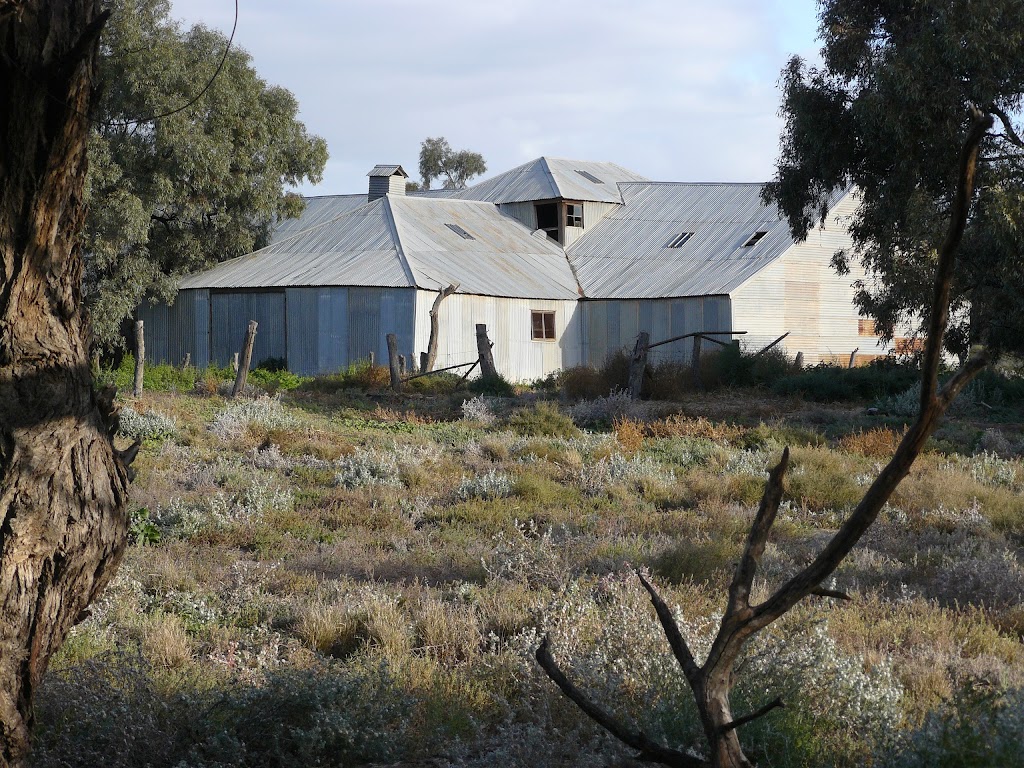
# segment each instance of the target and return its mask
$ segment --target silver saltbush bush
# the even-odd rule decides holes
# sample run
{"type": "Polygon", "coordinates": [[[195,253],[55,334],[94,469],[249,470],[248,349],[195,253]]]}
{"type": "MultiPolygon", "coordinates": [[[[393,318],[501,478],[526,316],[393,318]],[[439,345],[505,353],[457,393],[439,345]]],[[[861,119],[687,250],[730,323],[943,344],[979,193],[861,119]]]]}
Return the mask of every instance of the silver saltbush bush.
{"type": "Polygon", "coordinates": [[[335,476],[336,482],[340,486],[351,489],[372,486],[401,487],[402,483],[400,478],[398,464],[392,456],[382,455],[372,451],[358,450],[351,455],[340,458],[337,462],[338,471],[335,476]]]}
{"type": "Polygon", "coordinates": [[[492,469],[485,473],[468,477],[464,477],[455,490],[454,495],[460,500],[466,500],[477,498],[486,500],[507,497],[511,495],[513,490],[513,482],[509,475],[492,469]]]}
{"type": "Polygon", "coordinates": [[[278,397],[263,396],[253,399],[237,400],[227,405],[217,413],[210,428],[219,438],[228,439],[238,438],[250,424],[267,429],[288,428],[297,424],[295,417],[286,410],[278,397]]]}
{"type": "Polygon", "coordinates": [[[119,428],[118,432],[121,436],[131,439],[152,440],[163,439],[173,437],[177,429],[175,420],[171,417],[157,411],[153,410],[140,414],[129,406],[123,406],[119,411],[119,428]]]}

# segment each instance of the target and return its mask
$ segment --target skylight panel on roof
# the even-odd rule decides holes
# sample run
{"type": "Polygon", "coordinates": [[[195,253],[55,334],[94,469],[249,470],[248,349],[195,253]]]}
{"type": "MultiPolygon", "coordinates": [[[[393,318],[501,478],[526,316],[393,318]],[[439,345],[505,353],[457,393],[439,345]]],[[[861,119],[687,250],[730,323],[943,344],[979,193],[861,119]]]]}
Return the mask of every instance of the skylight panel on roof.
{"type": "Polygon", "coordinates": [[[584,170],[576,169],[576,173],[577,173],[592,182],[599,184],[603,184],[604,182],[589,172],[584,170]]]}
{"type": "Polygon", "coordinates": [[[689,240],[693,236],[694,232],[684,232],[674,237],[667,243],[665,247],[670,248],[679,248],[689,240]]]}
{"type": "Polygon", "coordinates": [[[745,243],[744,241],[743,247],[752,247],[758,243],[767,233],[767,231],[756,231],[745,243]]]}
{"type": "Polygon", "coordinates": [[[464,239],[471,240],[476,240],[473,236],[460,226],[456,224],[448,223],[444,225],[464,239]]]}

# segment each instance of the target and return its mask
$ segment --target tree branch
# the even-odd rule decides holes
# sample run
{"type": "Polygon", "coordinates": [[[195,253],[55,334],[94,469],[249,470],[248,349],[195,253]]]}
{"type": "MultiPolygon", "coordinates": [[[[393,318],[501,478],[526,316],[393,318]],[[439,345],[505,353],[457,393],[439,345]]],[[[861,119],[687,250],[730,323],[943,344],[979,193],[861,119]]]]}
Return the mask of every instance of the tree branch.
{"type": "Polygon", "coordinates": [[[785,447],[780,462],[772,471],[767,482],[758,511],[752,524],[745,549],[736,570],[729,592],[729,599],[726,616],[732,616],[749,609],[749,596],[758,565],[765,548],[770,530],[775,520],[784,489],[783,480],[789,461],[789,448],[785,447]]]}
{"type": "Polygon", "coordinates": [[[680,631],[671,611],[654,588],[638,569],[637,575],[644,587],[648,592],[674,655],[688,680],[692,682],[700,676],[700,669],[696,663],[685,639],[680,631]]]}
{"type": "Polygon", "coordinates": [[[1001,109],[993,105],[989,107],[988,112],[997,116],[1000,120],[1006,133],[1007,140],[1018,147],[1024,148],[1024,142],[1016,132],[1008,115],[1001,109]]]}
{"type": "Polygon", "coordinates": [[[707,768],[707,764],[702,760],[663,746],[653,741],[641,731],[633,731],[622,725],[610,714],[595,704],[561,672],[550,653],[549,646],[549,639],[545,636],[535,655],[537,661],[548,676],[562,691],[571,700],[589,717],[595,722],[625,744],[639,751],[643,759],[678,768],[707,768]]]}
{"type": "Polygon", "coordinates": [[[743,628],[744,635],[749,635],[773,622],[804,597],[812,593],[838,566],[873,522],[899,483],[906,475],[953,398],[988,362],[988,354],[983,352],[971,358],[936,395],[937,382],[944,333],[948,322],[949,304],[955,252],[966,226],[972,195],[979,144],[993,122],[992,117],[972,108],[973,122],[960,154],[960,175],[948,230],[939,252],[934,295],[922,371],[922,384],[919,416],[904,437],[890,461],[879,474],[849,517],[814,561],[787,581],[766,601],[754,609],[754,616],[743,628]]]}
{"type": "Polygon", "coordinates": [[[738,728],[752,721],[764,716],[776,708],[785,708],[785,704],[779,696],[777,698],[752,713],[737,719],[727,724],[722,729],[724,733],[738,728]]]}

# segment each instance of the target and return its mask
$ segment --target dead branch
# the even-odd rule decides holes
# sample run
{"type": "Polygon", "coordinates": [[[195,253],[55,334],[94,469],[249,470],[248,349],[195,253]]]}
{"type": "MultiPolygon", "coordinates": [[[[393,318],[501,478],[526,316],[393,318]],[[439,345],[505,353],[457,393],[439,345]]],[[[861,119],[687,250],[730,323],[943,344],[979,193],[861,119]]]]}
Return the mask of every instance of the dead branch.
{"type": "Polygon", "coordinates": [[[638,569],[637,575],[642,584],[649,594],[672,650],[676,658],[688,680],[694,680],[699,677],[700,669],[696,663],[688,646],[669,608],[654,588],[638,569]]]}
{"type": "Polygon", "coordinates": [[[852,597],[848,594],[842,591],[820,588],[816,588],[811,591],[810,594],[816,596],[835,599],[845,601],[851,601],[852,597]]]}
{"type": "Polygon", "coordinates": [[[780,462],[771,472],[757,513],[751,527],[747,542],[729,591],[729,599],[726,617],[750,610],[749,595],[760,559],[763,554],[771,528],[775,520],[784,489],[783,478],[789,462],[789,450],[787,446],[783,452],[780,462]]]}
{"type": "Polygon", "coordinates": [[[723,731],[728,731],[736,729],[765,715],[777,708],[785,708],[785,705],[780,696],[752,713],[737,719],[723,726],[723,731]]]}
{"type": "Polygon", "coordinates": [[[1011,120],[1007,114],[1001,109],[993,105],[988,110],[991,114],[996,115],[1000,120],[1004,128],[1007,140],[1018,147],[1024,148],[1024,143],[1015,130],[1011,120]]]}
{"type": "Polygon", "coordinates": [[[548,676],[562,691],[571,700],[595,722],[626,745],[640,752],[642,759],[678,768],[707,768],[707,764],[702,760],[663,746],[653,741],[641,731],[634,731],[621,724],[609,713],[594,703],[562,673],[550,653],[549,640],[546,636],[536,651],[535,657],[548,676]]]}

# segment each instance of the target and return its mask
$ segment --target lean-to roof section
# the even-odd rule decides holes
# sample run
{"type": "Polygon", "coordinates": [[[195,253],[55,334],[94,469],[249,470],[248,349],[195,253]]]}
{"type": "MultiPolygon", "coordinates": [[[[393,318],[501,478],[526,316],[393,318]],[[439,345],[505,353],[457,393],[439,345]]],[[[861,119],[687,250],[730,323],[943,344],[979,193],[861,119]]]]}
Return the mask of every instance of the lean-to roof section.
{"type": "Polygon", "coordinates": [[[336,217],[324,219],[255,253],[225,262],[182,281],[180,288],[264,288],[294,286],[342,286],[419,287],[433,291],[458,281],[462,293],[494,296],[545,299],[577,299],[580,293],[562,248],[547,239],[534,237],[524,225],[500,212],[494,204],[426,197],[386,196],[336,217]],[[471,235],[467,239],[449,224],[471,235]]]}
{"type": "Polygon", "coordinates": [[[569,200],[621,203],[622,199],[617,185],[623,182],[646,181],[645,177],[612,163],[541,157],[472,186],[458,194],[459,198],[498,203],[520,202],[561,198],[569,200]]]}
{"type": "Polygon", "coordinates": [[[776,208],[763,205],[760,200],[761,184],[711,184],[646,182],[619,184],[625,205],[613,211],[568,248],[568,255],[585,296],[594,299],[654,298],[728,294],[781,255],[793,244],[788,225],[780,219],[776,208]],[[678,247],[668,247],[681,233],[694,233],[678,247]],[[756,232],[766,232],[754,246],[743,246],[756,232]]]}

